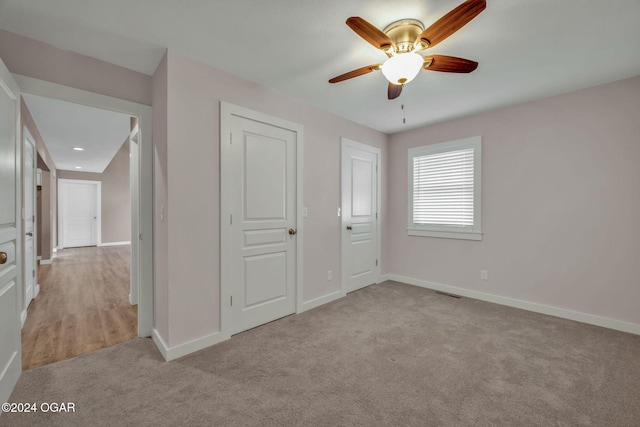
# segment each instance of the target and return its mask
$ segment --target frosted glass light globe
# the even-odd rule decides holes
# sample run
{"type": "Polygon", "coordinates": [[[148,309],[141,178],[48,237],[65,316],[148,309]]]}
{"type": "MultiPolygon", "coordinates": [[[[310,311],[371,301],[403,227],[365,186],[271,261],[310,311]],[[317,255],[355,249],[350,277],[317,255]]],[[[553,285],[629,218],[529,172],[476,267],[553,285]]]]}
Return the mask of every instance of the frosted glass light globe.
{"type": "Polygon", "coordinates": [[[398,85],[402,85],[407,83],[414,79],[422,67],[424,60],[419,54],[412,52],[408,53],[402,53],[391,57],[383,64],[381,70],[385,77],[393,84],[398,85]]]}

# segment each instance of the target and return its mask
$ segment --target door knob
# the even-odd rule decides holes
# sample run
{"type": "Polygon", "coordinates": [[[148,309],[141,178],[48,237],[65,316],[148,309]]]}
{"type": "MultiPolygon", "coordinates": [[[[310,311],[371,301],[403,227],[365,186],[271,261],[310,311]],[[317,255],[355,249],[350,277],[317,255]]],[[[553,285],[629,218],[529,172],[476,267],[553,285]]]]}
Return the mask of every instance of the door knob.
{"type": "Polygon", "coordinates": [[[0,252],[0,264],[5,264],[7,260],[7,256],[6,252],[0,252]]]}
{"type": "Polygon", "coordinates": [[[31,232],[27,232],[26,235],[29,236],[33,236],[33,233],[31,232]]]}
{"type": "Polygon", "coordinates": [[[293,235],[297,234],[297,230],[296,230],[292,228],[291,227],[288,231],[289,235],[293,235]]]}
{"type": "Polygon", "coordinates": [[[352,226],[351,225],[347,225],[346,228],[348,230],[352,230],[352,226]]]}

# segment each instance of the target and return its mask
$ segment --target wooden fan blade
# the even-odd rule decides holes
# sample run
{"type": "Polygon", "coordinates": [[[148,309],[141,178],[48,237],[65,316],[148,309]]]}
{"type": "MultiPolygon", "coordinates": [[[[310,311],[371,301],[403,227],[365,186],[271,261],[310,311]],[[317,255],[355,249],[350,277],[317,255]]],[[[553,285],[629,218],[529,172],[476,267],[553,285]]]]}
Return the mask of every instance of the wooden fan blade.
{"type": "Polygon", "coordinates": [[[346,20],[346,24],[361,37],[375,47],[384,51],[395,47],[391,39],[380,30],[365,20],[359,17],[351,17],[346,20]]]}
{"type": "Polygon", "coordinates": [[[388,99],[391,100],[396,98],[399,97],[402,91],[403,86],[401,85],[396,85],[389,82],[388,87],[388,99]]]}
{"type": "Polygon", "coordinates": [[[486,0],[467,0],[449,12],[425,30],[417,39],[418,42],[422,41],[428,45],[428,47],[432,47],[444,40],[464,26],[485,9],[486,5],[486,0]]]}
{"type": "Polygon", "coordinates": [[[432,71],[459,73],[469,73],[477,69],[478,63],[474,61],[451,56],[439,55],[424,56],[425,62],[424,69],[432,71]]]}
{"type": "Polygon", "coordinates": [[[329,83],[335,83],[339,82],[359,76],[375,71],[380,70],[380,64],[374,64],[357,69],[338,76],[333,78],[329,80],[329,83]]]}

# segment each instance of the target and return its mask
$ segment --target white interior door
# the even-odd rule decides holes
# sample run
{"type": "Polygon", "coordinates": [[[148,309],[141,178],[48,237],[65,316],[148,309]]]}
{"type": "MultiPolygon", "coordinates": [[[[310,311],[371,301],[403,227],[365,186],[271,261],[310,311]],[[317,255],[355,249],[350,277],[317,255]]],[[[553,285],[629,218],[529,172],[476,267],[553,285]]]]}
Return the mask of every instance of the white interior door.
{"type": "Polygon", "coordinates": [[[97,181],[87,181],[59,179],[60,204],[59,219],[62,238],[62,248],[73,247],[95,246],[99,243],[100,225],[100,199],[101,183],[97,181]]]}
{"type": "Polygon", "coordinates": [[[36,295],[36,246],[35,205],[35,195],[36,191],[35,178],[35,162],[36,150],[33,138],[25,126],[23,130],[24,137],[23,148],[23,194],[24,212],[23,221],[23,238],[24,262],[23,267],[24,287],[24,291],[22,319],[23,324],[26,317],[27,309],[31,301],[36,295]]]}
{"type": "Polygon", "coordinates": [[[4,64],[0,60],[0,403],[7,402],[21,372],[21,356],[19,284],[21,279],[21,261],[19,255],[21,248],[19,209],[21,205],[20,194],[20,160],[19,123],[20,99],[19,88],[4,64]]]}
{"type": "Polygon", "coordinates": [[[233,115],[231,124],[232,136],[230,151],[232,175],[232,215],[230,219],[232,227],[232,278],[233,288],[230,301],[232,313],[232,334],[237,333],[294,313],[296,306],[296,132],[266,123],[233,115]]]}
{"type": "Polygon", "coordinates": [[[379,221],[378,217],[379,207],[379,190],[378,167],[380,152],[378,148],[343,139],[342,144],[342,269],[343,288],[347,293],[378,282],[380,275],[379,221]]]}

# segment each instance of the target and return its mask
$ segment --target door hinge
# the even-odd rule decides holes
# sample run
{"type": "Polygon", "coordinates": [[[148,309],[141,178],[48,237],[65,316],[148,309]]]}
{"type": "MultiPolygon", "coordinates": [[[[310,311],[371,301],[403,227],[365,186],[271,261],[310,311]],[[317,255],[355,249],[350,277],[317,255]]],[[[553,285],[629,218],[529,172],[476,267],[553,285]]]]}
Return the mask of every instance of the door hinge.
{"type": "Polygon", "coordinates": [[[233,142],[233,134],[230,134],[230,144],[234,143],[233,142]]]}
{"type": "Polygon", "coordinates": [[[233,303],[233,296],[230,296],[230,304],[232,307],[233,303]]]}
{"type": "Polygon", "coordinates": [[[35,270],[32,270],[32,277],[35,278],[35,270]]]}
{"type": "Polygon", "coordinates": [[[230,225],[232,225],[232,215],[230,215],[230,225]]]}
{"type": "Polygon", "coordinates": [[[378,261],[376,258],[375,265],[378,266],[378,261]]]}
{"type": "Polygon", "coordinates": [[[139,240],[142,240],[143,239],[143,235],[141,232],[139,235],[139,240]]]}
{"type": "Polygon", "coordinates": [[[376,211],[375,216],[375,218],[378,219],[378,214],[376,211]]]}

